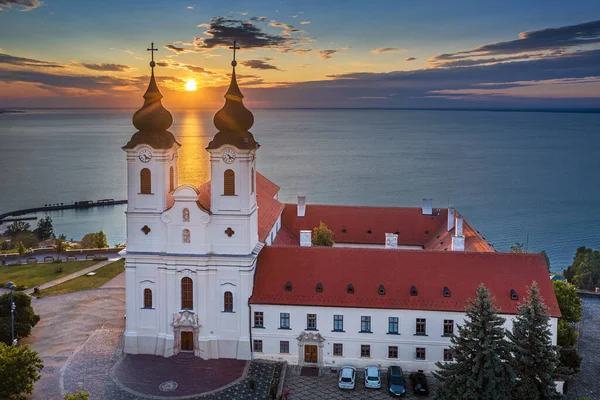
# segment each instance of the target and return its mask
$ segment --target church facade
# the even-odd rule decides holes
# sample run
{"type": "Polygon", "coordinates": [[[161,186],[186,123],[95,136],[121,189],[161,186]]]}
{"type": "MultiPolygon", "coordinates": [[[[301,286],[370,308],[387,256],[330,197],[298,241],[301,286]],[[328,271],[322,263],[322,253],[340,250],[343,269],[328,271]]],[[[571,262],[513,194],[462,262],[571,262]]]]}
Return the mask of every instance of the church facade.
{"type": "Polygon", "coordinates": [[[464,306],[481,282],[488,286],[509,328],[519,300],[533,281],[537,282],[549,308],[554,344],[559,312],[543,255],[498,253],[454,208],[436,209],[427,198],[419,208],[392,208],[310,205],[302,195],[294,205],[279,202],[279,187],[255,170],[258,144],[250,130],[255,118],[245,106],[236,78],[235,61],[223,108],[215,114],[214,122],[217,132],[205,150],[210,153],[211,180],[198,186],[178,185],[178,152],[181,146],[169,129],[174,119],[163,106],[153,69],[142,107],[132,119],[137,131],[123,148],[127,158],[128,190],[126,269],[126,321],[124,352],[132,354],[149,354],[169,357],[183,351],[205,359],[225,358],[286,360],[291,363],[324,366],[377,364],[383,366],[398,363],[406,369],[432,370],[436,361],[452,361],[448,340],[464,319],[464,306]],[[312,247],[311,231],[323,221],[334,231],[334,248],[312,247]]]}

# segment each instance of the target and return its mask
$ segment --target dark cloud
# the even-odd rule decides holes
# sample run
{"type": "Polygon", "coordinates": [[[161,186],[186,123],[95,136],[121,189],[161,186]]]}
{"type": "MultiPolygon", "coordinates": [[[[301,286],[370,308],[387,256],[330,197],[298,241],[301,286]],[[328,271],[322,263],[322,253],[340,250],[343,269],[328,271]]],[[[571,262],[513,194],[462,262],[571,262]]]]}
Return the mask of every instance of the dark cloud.
{"type": "Polygon", "coordinates": [[[64,68],[63,65],[51,62],[43,61],[32,59],[13,56],[6,54],[0,53],[0,64],[8,64],[22,66],[30,67],[47,68],[64,68]]]}
{"type": "Polygon", "coordinates": [[[267,18],[268,17],[262,16],[258,17],[251,17],[250,20],[253,21],[262,22],[266,22],[267,18]]]}
{"type": "Polygon", "coordinates": [[[404,60],[407,62],[413,61],[418,59],[414,57],[409,57],[404,60]]]}
{"type": "Polygon", "coordinates": [[[161,61],[157,62],[157,66],[162,67],[174,69],[184,69],[196,73],[211,74],[213,73],[201,67],[190,64],[181,63],[176,61],[170,60],[161,61]]]}
{"type": "Polygon", "coordinates": [[[328,50],[323,50],[319,51],[319,55],[324,59],[328,59],[332,58],[333,54],[337,53],[339,51],[335,49],[330,49],[328,50]]]}
{"type": "Polygon", "coordinates": [[[388,53],[394,53],[403,52],[407,50],[395,47],[386,47],[384,48],[377,48],[371,51],[372,54],[376,54],[376,55],[388,53]]]}
{"type": "Polygon", "coordinates": [[[253,22],[224,18],[226,17],[214,17],[210,22],[205,33],[209,38],[195,38],[196,44],[199,48],[204,48],[209,49],[217,47],[227,47],[232,46],[234,39],[240,47],[248,49],[251,48],[258,48],[277,47],[282,46],[288,43],[290,40],[282,35],[269,34],[253,24],[253,22]]]}
{"type": "Polygon", "coordinates": [[[101,64],[95,63],[97,64],[91,63],[81,63],[82,66],[91,70],[100,71],[121,72],[129,70],[130,68],[129,66],[120,64],[100,63],[101,64]]]}
{"type": "Polygon", "coordinates": [[[43,4],[42,3],[41,1],[37,0],[0,0],[0,6],[7,7],[21,7],[22,10],[27,11],[38,7],[43,4]]]}
{"type": "Polygon", "coordinates": [[[174,45],[170,44],[169,45],[165,45],[164,48],[172,51],[178,54],[194,52],[194,50],[193,49],[189,49],[182,47],[178,47],[174,45]]]}
{"type": "Polygon", "coordinates": [[[242,61],[241,63],[242,65],[252,69],[273,70],[280,70],[279,68],[262,60],[248,60],[246,61],[242,61]]]}
{"type": "Polygon", "coordinates": [[[27,71],[23,70],[17,71],[0,70],[0,81],[5,82],[23,82],[40,84],[45,86],[63,88],[73,88],[93,90],[106,90],[116,86],[126,86],[139,84],[141,78],[128,79],[102,76],[75,75],[71,74],[59,75],[36,71],[27,71]]]}
{"type": "Polygon", "coordinates": [[[431,59],[430,63],[440,65],[448,61],[486,56],[497,56],[508,55],[531,52],[564,50],[573,47],[600,43],[600,20],[574,25],[536,30],[523,32],[519,34],[519,39],[514,40],[483,45],[469,50],[454,53],[442,54],[431,59]]]}

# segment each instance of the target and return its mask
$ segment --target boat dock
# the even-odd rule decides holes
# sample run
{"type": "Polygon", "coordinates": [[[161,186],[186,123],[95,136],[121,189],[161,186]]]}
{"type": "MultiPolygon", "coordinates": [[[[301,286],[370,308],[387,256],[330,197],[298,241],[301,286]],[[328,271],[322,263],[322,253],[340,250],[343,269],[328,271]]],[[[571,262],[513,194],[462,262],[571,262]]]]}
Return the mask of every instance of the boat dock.
{"type": "Polygon", "coordinates": [[[115,205],[126,204],[128,200],[100,199],[102,200],[92,201],[87,200],[81,201],[76,201],[69,204],[60,203],[52,204],[46,204],[41,207],[30,208],[13,211],[6,213],[0,215],[0,223],[7,222],[12,222],[18,220],[24,220],[35,219],[35,217],[5,219],[9,217],[17,217],[23,215],[39,212],[52,211],[71,209],[79,209],[115,205]]]}

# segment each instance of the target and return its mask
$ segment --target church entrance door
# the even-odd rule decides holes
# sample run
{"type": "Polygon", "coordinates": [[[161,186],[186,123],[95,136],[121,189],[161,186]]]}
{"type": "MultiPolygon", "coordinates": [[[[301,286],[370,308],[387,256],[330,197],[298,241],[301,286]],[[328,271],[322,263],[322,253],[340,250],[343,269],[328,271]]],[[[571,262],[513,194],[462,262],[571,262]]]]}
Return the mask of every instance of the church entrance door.
{"type": "Polygon", "coordinates": [[[192,351],[194,350],[193,341],[193,332],[185,331],[181,333],[181,351],[192,351]]]}
{"type": "Polygon", "coordinates": [[[305,345],[304,347],[305,353],[305,357],[304,361],[307,363],[317,363],[318,359],[318,346],[316,345],[305,345]]]}

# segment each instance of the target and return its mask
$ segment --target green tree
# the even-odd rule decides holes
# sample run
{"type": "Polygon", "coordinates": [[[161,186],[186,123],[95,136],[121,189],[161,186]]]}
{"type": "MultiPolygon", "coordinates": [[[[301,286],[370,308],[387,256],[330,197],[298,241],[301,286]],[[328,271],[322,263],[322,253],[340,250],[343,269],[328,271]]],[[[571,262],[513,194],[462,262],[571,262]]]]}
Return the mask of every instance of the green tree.
{"type": "Polygon", "coordinates": [[[81,243],[82,248],[106,248],[110,246],[108,246],[106,234],[102,230],[94,233],[88,233],[82,238],[81,243]]]}
{"type": "Polygon", "coordinates": [[[68,393],[65,394],[64,399],[67,400],[88,400],[90,395],[90,394],[84,391],[77,391],[73,393],[72,394],[68,393]]]}
{"type": "Polygon", "coordinates": [[[57,255],[57,260],[60,260],[60,254],[65,252],[65,251],[69,249],[67,242],[66,242],[60,238],[59,238],[55,240],[54,247],[54,251],[57,255]]]}
{"type": "Polygon", "coordinates": [[[522,243],[516,242],[515,244],[510,247],[511,252],[516,253],[525,253],[524,246],[524,244],[522,243]]]}
{"type": "Polygon", "coordinates": [[[0,342],[0,383],[0,398],[5,399],[25,399],[24,394],[30,394],[33,390],[35,382],[40,379],[40,372],[43,368],[43,362],[39,357],[37,352],[30,349],[29,345],[19,346],[10,346],[0,342]]]}
{"type": "Polygon", "coordinates": [[[11,239],[14,243],[23,242],[24,246],[27,248],[36,247],[39,245],[39,241],[36,235],[29,231],[21,231],[23,232],[16,233],[11,239]]]}
{"type": "Polygon", "coordinates": [[[572,265],[562,272],[567,280],[576,285],[578,288],[592,290],[596,287],[600,287],[600,252],[584,246],[578,248],[574,257],[572,265]]]}
{"type": "Polygon", "coordinates": [[[30,232],[31,227],[29,223],[22,221],[16,221],[14,222],[8,226],[4,233],[4,235],[9,237],[12,239],[17,234],[23,232],[30,232]]]}
{"type": "Polygon", "coordinates": [[[325,223],[321,222],[319,226],[314,228],[311,242],[313,246],[326,246],[330,247],[334,245],[333,236],[333,232],[325,223]]]}
{"type": "Polygon", "coordinates": [[[533,282],[529,288],[525,301],[518,306],[519,313],[514,319],[512,332],[507,332],[507,336],[510,343],[510,349],[513,356],[511,362],[516,373],[517,377],[515,392],[515,397],[520,400],[557,399],[563,398],[556,390],[554,379],[559,371],[559,361],[556,349],[552,344],[549,316],[545,305],[540,295],[537,283],[533,282]]]}
{"type": "Polygon", "coordinates": [[[571,324],[564,320],[559,320],[557,330],[557,344],[560,346],[575,346],[579,335],[571,324]]]}
{"type": "Polygon", "coordinates": [[[564,281],[554,281],[552,282],[557,300],[562,316],[562,320],[572,323],[579,322],[581,318],[582,306],[582,300],[578,295],[575,286],[564,281]]]}
{"type": "Polygon", "coordinates": [[[436,399],[501,400],[511,398],[512,391],[515,383],[515,374],[509,361],[511,357],[505,335],[503,326],[505,319],[500,317],[487,288],[482,283],[477,290],[475,299],[470,299],[466,308],[466,317],[464,326],[458,326],[458,334],[451,337],[451,351],[455,363],[436,363],[438,370],[433,373],[439,384],[436,399]]]}
{"type": "MultiPolygon", "coordinates": [[[[40,318],[34,311],[31,305],[31,297],[21,292],[13,292],[13,300],[15,304],[14,320],[15,326],[15,338],[19,339],[29,336],[33,327],[39,322],[40,318]]],[[[11,318],[10,293],[0,296],[0,342],[11,344],[11,318]]]]}
{"type": "Polygon", "coordinates": [[[22,241],[19,241],[17,245],[17,250],[19,257],[19,263],[21,258],[22,257],[26,254],[27,250],[25,246],[22,241]]]}
{"type": "Polygon", "coordinates": [[[37,227],[34,231],[34,233],[40,241],[50,239],[54,237],[54,230],[52,220],[50,216],[46,216],[48,217],[43,218],[38,221],[37,227]]]}
{"type": "Polygon", "coordinates": [[[561,347],[559,351],[559,357],[560,363],[563,367],[568,369],[574,373],[579,372],[581,363],[581,358],[577,352],[576,347],[561,347]]]}

